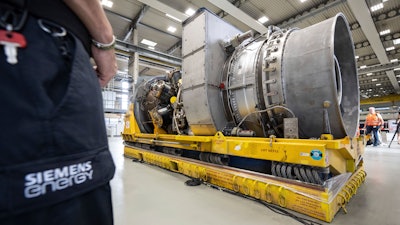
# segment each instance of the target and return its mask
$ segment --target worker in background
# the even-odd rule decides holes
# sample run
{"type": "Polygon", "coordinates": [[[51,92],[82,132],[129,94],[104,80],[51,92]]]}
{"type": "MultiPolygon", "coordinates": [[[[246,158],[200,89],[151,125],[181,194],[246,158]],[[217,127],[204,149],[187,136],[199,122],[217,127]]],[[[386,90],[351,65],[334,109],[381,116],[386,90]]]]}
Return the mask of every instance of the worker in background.
{"type": "Polygon", "coordinates": [[[101,89],[116,73],[116,61],[114,51],[115,38],[110,24],[98,0],[1,0],[0,5],[0,99],[0,221],[0,225],[29,224],[108,225],[113,224],[113,219],[109,181],[113,177],[115,169],[108,147],[102,104],[101,89]],[[96,65],[96,71],[91,64],[89,56],[93,58],[96,65]]]}
{"type": "Polygon", "coordinates": [[[382,141],[382,137],[381,133],[384,128],[384,121],[379,111],[376,111],[376,113],[378,116],[379,118],[380,116],[381,124],[382,124],[379,128],[377,133],[378,145],[383,145],[382,141]]]}
{"type": "Polygon", "coordinates": [[[373,135],[373,146],[377,146],[380,145],[379,135],[378,134],[379,130],[383,128],[384,124],[384,121],[382,117],[379,113],[376,112],[374,107],[369,107],[369,113],[366,118],[365,123],[366,133],[367,135],[371,133],[372,131],[373,135]]]}
{"type": "Polygon", "coordinates": [[[400,143],[400,112],[398,112],[398,116],[396,122],[396,130],[394,134],[395,136],[397,133],[398,143],[399,145],[400,143]]]}

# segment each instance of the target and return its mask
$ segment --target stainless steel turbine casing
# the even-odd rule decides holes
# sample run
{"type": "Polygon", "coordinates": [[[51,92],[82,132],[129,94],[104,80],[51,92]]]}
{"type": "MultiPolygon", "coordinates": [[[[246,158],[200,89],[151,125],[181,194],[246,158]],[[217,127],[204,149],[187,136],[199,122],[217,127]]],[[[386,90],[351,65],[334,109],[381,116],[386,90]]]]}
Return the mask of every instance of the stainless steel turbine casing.
{"type": "Polygon", "coordinates": [[[194,135],[214,135],[216,131],[223,130],[229,121],[237,125],[242,122],[241,126],[245,129],[253,130],[257,136],[268,136],[274,132],[278,133],[283,126],[283,117],[298,117],[300,138],[319,138],[323,131],[323,110],[324,102],[330,102],[328,110],[331,133],[335,138],[342,138],[346,136],[355,137],[359,116],[359,100],[358,81],[353,44],[350,31],[345,17],[341,14],[317,24],[303,29],[276,30],[270,34],[264,34],[255,39],[247,41],[241,45],[227,58],[221,43],[228,39],[227,35],[234,36],[237,31],[229,25],[223,26],[225,22],[213,14],[207,11],[203,11],[192,19],[184,23],[183,36],[183,101],[188,122],[194,135]],[[187,41],[194,36],[196,30],[196,41],[187,41]]]}
{"type": "Polygon", "coordinates": [[[359,89],[354,50],[351,34],[348,24],[343,14],[338,14],[334,17],[304,29],[294,31],[289,35],[284,48],[282,64],[282,69],[283,87],[286,104],[295,114],[298,117],[300,137],[306,138],[313,137],[319,137],[323,130],[323,107],[324,101],[330,101],[330,106],[328,109],[330,126],[332,135],[336,138],[342,138],[346,136],[355,137],[359,119],[359,89]]]}
{"type": "Polygon", "coordinates": [[[222,45],[225,40],[229,40],[232,36],[239,35],[241,31],[224,21],[214,14],[204,9],[184,22],[183,26],[182,49],[183,60],[182,69],[182,85],[183,87],[182,96],[185,113],[192,132],[196,135],[213,135],[218,131],[223,129],[227,122],[219,87],[221,80],[222,70],[227,57],[222,45]]]}

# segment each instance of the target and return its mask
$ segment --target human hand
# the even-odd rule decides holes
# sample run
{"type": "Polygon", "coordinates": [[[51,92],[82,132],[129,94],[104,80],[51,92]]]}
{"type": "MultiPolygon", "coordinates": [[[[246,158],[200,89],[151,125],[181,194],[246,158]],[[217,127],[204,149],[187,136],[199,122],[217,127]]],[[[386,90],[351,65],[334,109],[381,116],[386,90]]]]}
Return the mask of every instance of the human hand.
{"type": "Polygon", "coordinates": [[[92,45],[91,49],[93,58],[96,64],[96,68],[95,68],[101,87],[105,87],[110,80],[114,77],[117,72],[117,67],[115,53],[114,49],[105,50],[99,49],[92,45]]]}

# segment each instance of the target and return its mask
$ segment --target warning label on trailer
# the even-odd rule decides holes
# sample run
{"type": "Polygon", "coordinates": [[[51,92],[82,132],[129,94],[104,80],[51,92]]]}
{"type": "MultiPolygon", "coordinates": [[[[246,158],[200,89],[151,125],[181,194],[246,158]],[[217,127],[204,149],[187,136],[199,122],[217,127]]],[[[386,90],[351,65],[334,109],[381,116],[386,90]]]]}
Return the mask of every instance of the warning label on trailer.
{"type": "Polygon", "coordinates": [[[316,218],[318,218],[322,220],[326,220],[326,213],[323,209],[320,202],[314,199],[309,198],[302,196],[296,196],[294,202],[294,204],[289,208],[291,208],[296,211],[304,213],[316,218]]]}

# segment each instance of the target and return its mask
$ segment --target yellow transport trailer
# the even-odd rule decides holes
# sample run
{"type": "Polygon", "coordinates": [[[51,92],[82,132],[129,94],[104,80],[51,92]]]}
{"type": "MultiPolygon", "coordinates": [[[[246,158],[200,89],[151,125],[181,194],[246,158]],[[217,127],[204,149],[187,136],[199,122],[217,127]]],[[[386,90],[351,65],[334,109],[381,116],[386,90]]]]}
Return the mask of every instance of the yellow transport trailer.
{"type": "Polygon", "coordinates": [[[312,216],[321,220],[330,222],[339,209],[344,207],[366,178],[363,167],[364,138],[357,135],[359,116],[359,104],[358,79],[352,38],[348,24],[343,14],[339,14],[332,18],[303,29],[291,28],[281,29],[270,25],[264,34],[255,34],[251,31],[243,33],[206,9],[200,9],[197,13],[182,23],[182,70],[175,70],[165,76],[154,77],[137,86],[130,110],[126,115],[123,136],[125,143],[125,155],[177,172],[199,179],[205,182],[312,216]]]}
{"type": "Polygon", "coordinates": [[[224,188],[270,203],[299,212],[324,221],[331,222],[336,214],[341,208],[346,212],[345,206],[356,192],[367,176],[364,170],[362,156],[365,144],[363,137],[351,139],[347,138],[333,140],[329,140],[329,136],[324,136],[325,140],[313,140],[274,138],[226,137],[219,133],[214,136],[196,136],[161,134],[144,134],[140,132],[134,117],[131,106],[130,113],[126,114],[125,128],[122,135],[125,142],[124,153],[126,157],[132,158],[195,178],[199,178],[204,182],[224,188]],[[282,163],[307,165],[313,167],[329,168],[334,176],[327,180],[321,185],[308,183],[297,180],[216,164],[170,154],[166,154],[161,147],[165,147],[172,154],[171,149],[178,150],[189,150],[201,152],[212,152],[227,155],[234,155],[244,157],[252,157],[267,160],[278,161],[282,163]],[[311,152],[316,150],[320,151],[323,155],[319,160],[313,159],[311,152]]]}

